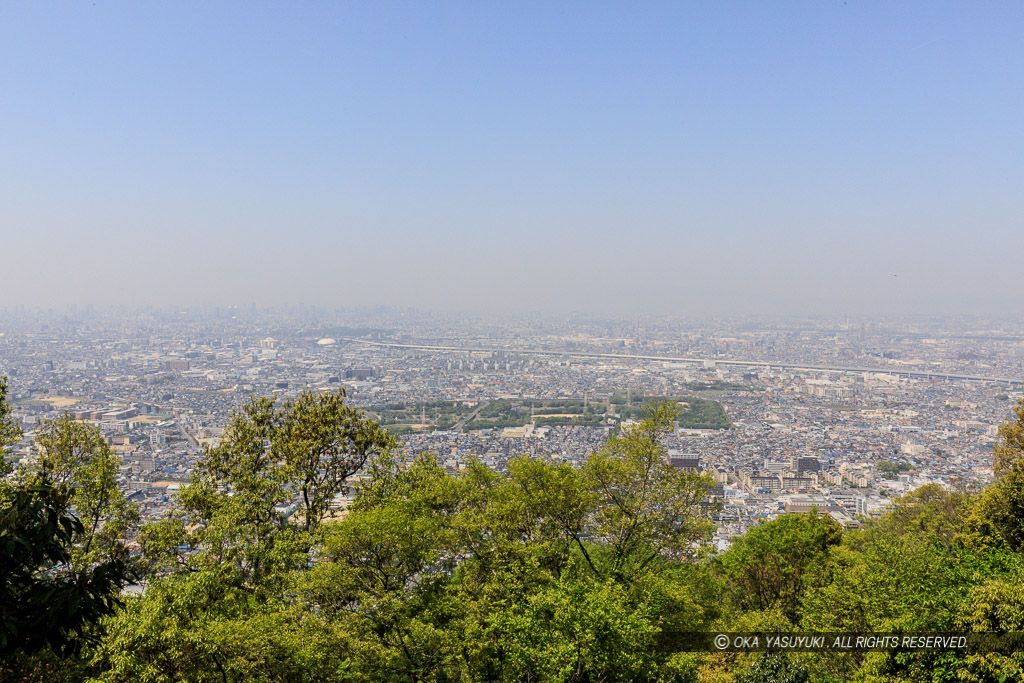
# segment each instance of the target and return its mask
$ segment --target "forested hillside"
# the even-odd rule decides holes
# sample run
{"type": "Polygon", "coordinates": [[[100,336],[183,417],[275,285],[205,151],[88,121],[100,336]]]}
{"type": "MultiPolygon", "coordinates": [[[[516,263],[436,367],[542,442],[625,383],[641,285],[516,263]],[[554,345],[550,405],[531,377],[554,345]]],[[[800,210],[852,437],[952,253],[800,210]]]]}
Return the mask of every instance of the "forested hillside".
{"type": "MultiPolygon", "coordinates": [[[[500,474],[477,464],[458,474],[448,473],[428,454],[399,467],[394,437],[347,403],[343,394],[305,394],[284,404],[258,398],[237,412],[219,445],[205,453],[169,519],[144,524],[111,482],[116,459],[92,429],[62,417],[42,430],[39,462],[6,476],[0,518],[3,679],[49,681],[737,681],[1020,681],[1024,654],[927,652],[787,653],[684,651],[684,635],[699,632],[1016,632],[1024,628],[1024,400],[1015,420],[1002,428],[995,483],[980,493],[925,487],[896,502],[889,512],[856,531],[845,531],[828,516],[794,514],[757,526],[717,557],[706,546],[718,507],[709,496],[711,480],[667,466],[659,438],[678,416],[674,403],[654,404],[641,424],[615,436],[580,468],[521,457],[500,474]],[[368,473],[346,515],[338,516],[329,504],[359,470],[368,473]],[[130,581],[146,586],[141,594],[120,594],[130,581]],[[123,537],[136,537],[140,551],[130,555],[123,537]]],[[[0,437],[6,445],[18,437],[0,393],[0,437]]]]}

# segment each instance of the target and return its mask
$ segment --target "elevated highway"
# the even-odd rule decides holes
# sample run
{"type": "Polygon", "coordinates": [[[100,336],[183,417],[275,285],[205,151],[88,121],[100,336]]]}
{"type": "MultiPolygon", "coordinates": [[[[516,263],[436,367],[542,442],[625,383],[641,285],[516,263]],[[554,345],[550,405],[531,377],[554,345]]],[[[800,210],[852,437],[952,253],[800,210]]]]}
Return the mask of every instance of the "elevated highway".
{"type": "Polygon", "coordinates": [[[524,355],[551,356],[619,360],[640,360],[661,362],[688,363],[702,366],[706,363],[751,368],[833,372],[882,374],[913,379],[937,379],[959,381],[977,381],[1001,384],[1011,387],[1024,388],[1024,379],[898,369],[787,363],[730,359],[602,353],[509,348],[407,344],[375,341],[356,338],[342,338],[346,341],[366,345],[414,350],[456,352],[500,352],[524,355]]]}

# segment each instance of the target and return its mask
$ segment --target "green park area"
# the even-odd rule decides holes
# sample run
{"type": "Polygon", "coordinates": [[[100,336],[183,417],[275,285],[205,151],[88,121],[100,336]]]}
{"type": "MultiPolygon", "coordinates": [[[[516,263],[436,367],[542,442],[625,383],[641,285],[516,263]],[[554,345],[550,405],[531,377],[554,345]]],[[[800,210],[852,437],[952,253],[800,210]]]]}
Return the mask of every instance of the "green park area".
{"type": "Polygon", "coordinates": [[[418,431],[446,430],[475,431],[523,426],[532,423],[538,426],[582,426],[593,427],[615,424],[623,420],[643,418],[650,404],[669,401],[677,404],[679,409],[677,424],[682,429],[728,429],[731,424],[723,407],[718,401],[690,396],[659,396],[631,395],[627,392],[617,392],[609,396],[593,399],[499,399],[488,401],[433,401],[418,403],[394,403],[369,408],[367,412],[393,433],[400,434],[418,431]]]}

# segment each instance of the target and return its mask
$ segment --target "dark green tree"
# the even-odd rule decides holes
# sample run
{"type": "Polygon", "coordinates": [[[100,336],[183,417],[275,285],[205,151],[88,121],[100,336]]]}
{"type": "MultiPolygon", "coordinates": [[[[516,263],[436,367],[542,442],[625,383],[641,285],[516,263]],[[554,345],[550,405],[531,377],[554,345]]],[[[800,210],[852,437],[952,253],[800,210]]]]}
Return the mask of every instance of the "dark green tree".
{"type": "MultiPolygon", "coordinates": [[[[91,476],[70,472],[67,477],[57,475],[47,467],[39,467],[13,484],[7,484],[0,510],[0,653],[7,662],[46,650],[61,654],[77,652],[83,643],[98,638],[98,632],[91,628],[100,618],[113,613],[119,604],[120,591],[132,575],[123,552],[95,552],[88,547],[97,530],[92,517],[86,517],[91,527],[80,521],[75,503],[84,500],[78,486],[88,487],[92,482],[91,476]]],[[[0,451],[20,435],[10,420],[10,407],[6,399],[6,381],[0,381],[0,451]]]]}
{"type": "Polygon", "coordinates": [[[11,444],[16,443],[21,439],[22,435],[20,427],[14,420],[12,414],[12,408],[7,398],[8,384],[6,376],[0,376],[0,480],[10,472],[12,468],[7,458],[7,449],[11,444]]]}
{"type": "Polygon", "coordinates": [[[75,540],[84,533],[84,525],[68,511],[70,495],[67,490],[44,484],[15,487],[7,506],[0,513],[0,655],[30,654],[47,647],[58,653],[76,652],[84,641],[97,636],[88,628],[102,617],[113,613],[118,605],[120,589],[130,580],[129,568],[122,558],[111,559],[79,571],[69,571],[75,540]]]}

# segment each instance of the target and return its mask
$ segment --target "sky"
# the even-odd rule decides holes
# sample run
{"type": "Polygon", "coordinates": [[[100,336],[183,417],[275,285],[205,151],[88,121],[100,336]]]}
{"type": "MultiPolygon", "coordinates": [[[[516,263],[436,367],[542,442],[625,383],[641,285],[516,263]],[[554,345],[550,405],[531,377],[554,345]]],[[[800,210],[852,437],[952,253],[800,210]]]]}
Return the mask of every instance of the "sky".
{"type": "Polygon", "coordinates": [[[519,2],[53,2],[0,2],[0,306],[310,304],[333,306],[395,305],[442,311],[779,314],[1022,313],[1024,266],[1024,3],[1016,2],[519,2]]]}

